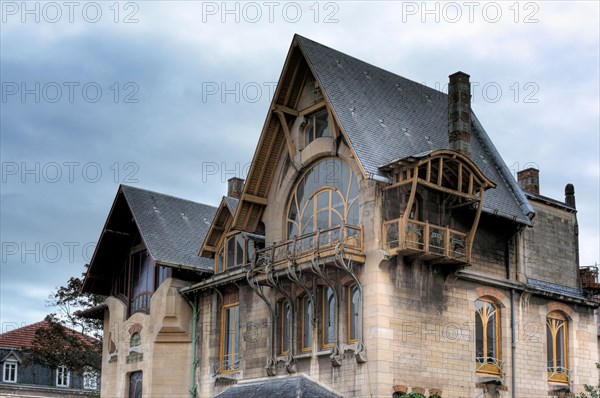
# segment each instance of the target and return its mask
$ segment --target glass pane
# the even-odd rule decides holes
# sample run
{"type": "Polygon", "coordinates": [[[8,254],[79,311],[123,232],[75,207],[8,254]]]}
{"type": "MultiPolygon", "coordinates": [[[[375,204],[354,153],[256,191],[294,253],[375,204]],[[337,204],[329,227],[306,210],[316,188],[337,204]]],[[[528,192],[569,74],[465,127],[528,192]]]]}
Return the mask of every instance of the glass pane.
{"type": "Polygon", "coordinates": [[[565,323],[564,321],[556,320],[557,329],[556,336],[556,367],[566,367],[565,354],[565,323]]]}
{"type": "Polygon", "coordinates": [[[329,286],[324,291],[324,333],[323,340],[325,345],[332,344],[335,340],[335,307],[336,305],[334,296],[333,291],[329,286]]]}
{"type": "Polygon", "coordinates": [[[358,287],[355,285],[350,288],[351,293],[350,298],[351,296],[349,311],[349,328],[350,326],[349,335],[349,340],[356,340],[358,335],[359,322],[360,300],[360,293],[358,287]]]}
{"type": "MultiPolygon", "coordinates": [[[[494,313],[488,318],[487,327],[487,356],[491,358],[497,358],[496,353],[497,330],[496,327],[496,317],[494,313]]],[[[494,307],[488,304],[492,308],[494,307]]]]}
{"type": "Polygon", "coordinates": [[[319,112],[315,116],[315,134],[316,138],[325,137],[331,137],[329,126],[328,115],[327,109],[319,112]]]}
{"type": "Polygon", "coordinates": [[[291,331],[290,329],[292,320],[291,319],[291,313],[289,303],[285,302],[282,305],[282,312],[281,317],[282,323],[281,327],[282,339],[281,344],[282,342],[281,351],[283,353],[287,353],[289,349],[290,345],[291,331]]]}
{"type": "Polygon", "coordinates": [[[481,317],[481,314],[478,310],[475,315],[476,327],[476,358],[480,358],[484,356],[484,346],[483,342],[484,336],[483,325],[481,317]]]}
{"type": "Polygon", "coordinates": [[[554,369],[554,341],[551,328],[553,323],[553,319],[548,319],[547,322],[546,329],[547,335],[546,339],[547,343],[547,365],[550,371],[554,369]]]}
{"type": "Polygon", "coordinates": [[[312,349],[312,321],[311,319],[313,311],[312,306],[312,302],[308,296],[303,297],[303,349],[312,349]]]}
{"type": "Polygon", "coordinates": [[[130,375],[129,398],[142,398],[142,391],[143,377],[141,371],[137,371],[130,374],[130,375]]]}
{"type": "Polygon", "coordinates": [[[226,264],[226,268],[229,268],[234,266],[235,256],[235,237],[229,237],[227,241],[227,247],[226,264]]]}
{"type": "Polygon", "coordinates": [[[241,235],[237,234],[235,238],[236,246],[236,264],[234,265],[243,265],[244,263],[243,254],[244,256],[244,239],[241,235]]]}

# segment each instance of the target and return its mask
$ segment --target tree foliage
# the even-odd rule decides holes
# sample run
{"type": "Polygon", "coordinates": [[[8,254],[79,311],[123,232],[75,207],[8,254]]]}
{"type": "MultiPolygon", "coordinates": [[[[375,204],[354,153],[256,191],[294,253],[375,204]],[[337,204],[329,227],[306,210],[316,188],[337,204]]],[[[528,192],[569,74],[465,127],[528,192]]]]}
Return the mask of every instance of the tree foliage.
{"type": "Polygon", "coordinates": [[[84,310],[98,305],[104,301],[105,297],[81,292],[85,271],[81,277],[70,277],[65,286],[61,286],[49,296],[48,306],[56,308],[57,312],[46,316],[47,327],[39,328],[36,332],[32,347],[25,349],[26,355],[25,360],[26,364],[34,363],[54,369],[62,365],[73,371],[81,372],[90,369],[100,372],[102,348],[102,320],[84,318],[76,315],[77,311],[84,310]]]}
{"type": "MultiPolygon", "coordinates": [[[[586,393],[581,393],[579,394],[579,398],[600,398],[600,379],[597,386],[589,385],[584,385],[584,390],[585,388],[586,393]],[[585,394],[588,393],[589,395],[585,394]]],[[[596,367],[600,370],[600,363],[596,363],[596,367]]]]}

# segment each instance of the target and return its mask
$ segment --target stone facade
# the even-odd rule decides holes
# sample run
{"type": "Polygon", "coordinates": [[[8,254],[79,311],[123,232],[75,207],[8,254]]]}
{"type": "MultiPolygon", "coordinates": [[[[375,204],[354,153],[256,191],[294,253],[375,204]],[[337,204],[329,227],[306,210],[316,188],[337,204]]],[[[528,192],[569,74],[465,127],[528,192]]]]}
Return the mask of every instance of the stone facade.
{"type": "MultiPolygon", "coordinates": [[[[339,94],[334,88],[328,93],[293,42],[248,178],[240,192],[240,180],[233,181],[237,198],[225,198],[197,250],[215,263],[216,273],[206,272],[194,279],[181,273],[166,279],[153,293],[149,310],[128,316],[128,307],[118,297],[109,297],[105,321],[102,396],[127,397],[132,372],[143,372],[143,397],[217,396],[235,385],[251,384],[265,396],[280,396],[269,388],[270,381],[301,374],[339,397],[398,397],[408,392],[457,398],[573,396],[597,380],[598,345],[594,310],[598,306],[584,297],[578,278],[577,212],[570,205],[531,194],[528,203],[516,183],[503,180],[491,165],[508,170],[480,136],[461,138],[470,144],[468,151],[447,150],[447,143],[434,151],[419,152],[383,166],[390,178],[365,172],[365,159],[360,159],[336,107],[326,99],[339,94]],[[517,203],[510,214],[482,209],[489,191],[502,191],[494,197],[517,203]],[[566,343],[560,346],[547,336],[549,314],[562,328],[566,343]],[[524,208],[532,205],[537,213],[534,224],[530,222],[524,208]],[[493,321],[483,321],[481,306],[493,312],[493,321]],[[305,297],[314,305],[314,312],[304,310],[305,297]],[[549,344],[556,345],[554,357],[549,357],[549,344]],[[319,123],[327,123],[328,130],[318,130],[319,123]],[[293,80],[304,72],[301,83],[293,80]]],[[[352,65],[338,52],[325,59],[336,60],[338,70],[367,68],[364,64],[352,65]]],[[[358,76],[369,84],[381,72],[363,71],[358,76]]],[[[350,107],[351,115],[372,111],[350,107]]],[[[388,119],[378,119],[378,127],[387,128],[388,119]]],[[[366,144],[378,148],[377,135],[366,144]]],[[[430,101],[418,99],[419,106],[428,107],[430,101]]],[[[482,134],[467,127],[465,134],[482,134]]],[[[113,275],[112,292],[119,283],[113,275]]],[[[411,137],[408,128],[399,137],[411,137]]]]}

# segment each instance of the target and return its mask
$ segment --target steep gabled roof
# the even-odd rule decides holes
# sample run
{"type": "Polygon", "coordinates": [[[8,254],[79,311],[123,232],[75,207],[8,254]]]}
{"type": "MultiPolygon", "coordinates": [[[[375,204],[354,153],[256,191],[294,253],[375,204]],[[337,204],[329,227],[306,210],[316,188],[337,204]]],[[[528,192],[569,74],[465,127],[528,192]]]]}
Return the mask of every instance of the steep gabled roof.
{"type": "MultiPolygon", "coordinates": [[[[365,177],[389,182],[389,175],[379,167],[398,159],[438,150],[449,149],[448,134],[448,98],[446,94],[379,68],[295,34],[284,65],[257,147],[234,221],[234,229],[253,231],[257,226],[263,211],[275,168],[289,141],[281,124],[282,119],[274,116],[273,111],[277,109],[295,109],[307,71],[313,74],[336,120],[356,157],[365,177]]],[[[485,194],[482,212],[507,218],[530,226],[534,211],[476,116],[472,112],[471,158],[476,165],[497,187],[485,194]]]]}
{"type": "MultiPolygon", "coordinates": [[[[446,94],[392,73],[300,36],[296,34],[295,38],[334,112],[335,117],[346,134],[367,176],[388,177],[379,167],[394,160],[434,150],[448,149],[448,98],[446,94]]],[[[525,224],[531,224],[528,216],[533,210],[482,126],[472,113],[471,159],[488,178],[497,184],[497,188],[486,193],[482,211],[503,216],[525,224]]]]}
{"type": "Polygon", "coordinates": [[[212,261],[197,256],[198,249],[205,237],[216,211],[215,207],[163,194],[121,184],[118,191],[93,256],[84,281],[83,291],[101,294],[109,294],[110,278],[114,268],[122,265],[127,256],[136,236],[139,234],[152,259],[158,264],[170,267],[196,270],[211,273],[213,269],[212,261]]]}
{"type": "Polygon", "coordinates": [[[121,188],[130,207],[137,226],[151,256],[158,263],[169,266],[175,266],[184,265],[206,270],[212,270],[212,262],[198,256],[197,252],[208,230],[216,211],[215,207],[163,194],[123,185],[121,188]]]}
{"type": "MultiPolygon", "coordinates": [[[[50,328],[52,324],[46,320],[28,325],[0,334],[0,348],[10,348],[15,349],[28,348],[32,348],[32,344],[35,338],[35,335],[38,330],[44,328],[50,328]]],[[[92,342],[97,341],[97,339],[78,332],[69,328],[62,326],[62,327],[68,334],[80,336],[83,341],[92,342]]]]}
{"type": "Polygon", "coordinates": [[[216,246],[220,240],[223,233],[227,232],[225,228],[236,213],[239,202],[239,200],[235,198],[224,195],[214,217],[205,235],[205,239],[201,242],[201,246],[199,248],[199,255],[205,257],[211,257],[217,248],[216,246]]]}

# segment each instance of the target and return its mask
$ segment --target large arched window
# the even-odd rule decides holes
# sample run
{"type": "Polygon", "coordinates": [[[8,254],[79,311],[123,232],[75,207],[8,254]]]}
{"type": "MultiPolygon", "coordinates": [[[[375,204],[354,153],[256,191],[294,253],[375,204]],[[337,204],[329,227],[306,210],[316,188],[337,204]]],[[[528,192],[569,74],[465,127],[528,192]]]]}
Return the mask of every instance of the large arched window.
{"type": "Polygon", "coordinates": [[[500,374],[501,370],[500,353],[500,332],[499,311],[497,306],[490,300],[481,298],[475,301],[476,339],[476,357],[477,371],[480,372],[494,374],[500,374]]]}
{"type": "Polygon", "coordinates": [[[568,374],[568,342],[567,320],[561,313],[554,311],[547,315],[546,321],[547,341],[547,358],[548,380],[555,383],[568,383],[569,379],[568,374]]]}
{"type": "Polygon", "coordinates": [[[289,205],[287,226],[288,238],[308,234],[319,229],[325,229],[339,225],[343,222],[349,225],[359,226],[359,217],[358,188],[357,177],[346,163],[339,159],[326,159],[315,164],[302,178],[296,185],[291,197],[289,205]]]}

